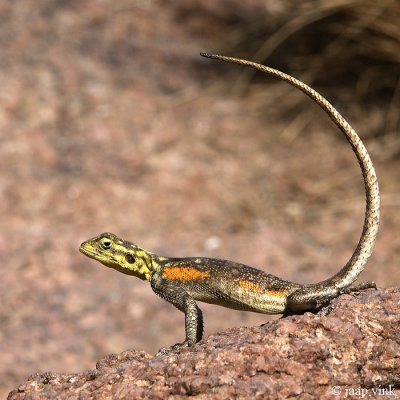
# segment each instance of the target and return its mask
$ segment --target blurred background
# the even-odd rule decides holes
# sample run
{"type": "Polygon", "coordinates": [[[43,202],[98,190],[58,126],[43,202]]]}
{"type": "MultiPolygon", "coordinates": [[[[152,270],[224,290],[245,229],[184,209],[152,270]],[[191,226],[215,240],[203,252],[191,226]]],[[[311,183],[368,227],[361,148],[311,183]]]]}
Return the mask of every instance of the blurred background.
{"type": "MultiPolygon", "coordinates": [[[[364,140],[377,169],[382,195],[382,224],[375,252],[362,278],[375,280],[380,287],[399,285],[400,237],[400,137],[399,133],[400,77],[400,3],[396,0],[311,0],[221,1],[93,0],[0,2],[0,355],[0,398],[24,381],[31,373],[46,371],[75,372],[94,367],[98,358],[132,348],[154,353],[160,348],[184,340],[184,315],[154,294],[149,284],[106,268],[77,252],[81,241],[108,230],[151,251],[168,256],[205,256],[232,259],[297,282],[309,283],[328,278],[346,263],[355,247],[362,229],[365,200],[360,170],[348,144],[323,112],[301,93],[281,82],[253,71],[200,58],[200,50],[255,60],[286,71],[318,89],[343,113],[364,140]]],[[[233,326],[261,324],[271,317],[200,304],[205,317],[205,336],[233,326]]]]}

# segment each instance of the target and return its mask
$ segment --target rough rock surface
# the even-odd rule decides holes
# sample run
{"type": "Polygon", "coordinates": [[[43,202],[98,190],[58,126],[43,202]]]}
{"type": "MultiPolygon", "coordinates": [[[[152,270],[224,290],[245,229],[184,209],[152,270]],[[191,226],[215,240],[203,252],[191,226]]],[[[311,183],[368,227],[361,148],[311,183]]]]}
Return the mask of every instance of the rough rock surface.
{"type": "Polygon", "coordinates": [[[181,398],[185,396],[212,399],[243,398],[268,398],[273,399],[294,397],[303,399],[322,398],[397,398],[400,390],[400,305],[400,287],[384,290],[368,290],[353,296],[343,295],[318,312],[291,316],[270,322],[258,327],[244,327],[231,329],[210,337],[199,344],[177,354],[171,353],[153,356],[140,351],[130,350],[117,355],[109,355],[97,363],[96,369],[77,374],[47,373],[33,375],[24,383],[10,393],[8,399],[21,399],[112,398],[116,399],[137,398],[181,398]]]}

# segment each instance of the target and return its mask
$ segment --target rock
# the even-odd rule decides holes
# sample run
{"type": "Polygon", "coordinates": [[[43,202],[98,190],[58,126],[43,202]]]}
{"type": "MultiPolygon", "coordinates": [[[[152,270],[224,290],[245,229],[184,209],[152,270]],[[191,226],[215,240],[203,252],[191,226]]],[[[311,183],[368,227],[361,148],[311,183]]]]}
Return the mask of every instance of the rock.
{"type": "Polygon", "coordinates": [[[366,290],[354,295],[342,295],[318,312],[295,315],[272,321],[258,327],[243,327],[231,329],[210,337],[196,345],[181,352],[152,356],[140,351],[130,350],[117,355],[110,355],[97,362],[96,369],[77,374],[45,373],[32,375],[27,381],[9,394],[8,400],[33,399],[104,398],[123,399],[148,398],[154,399],[177,398],[188,396],[211,399],[243,398],[260,399],[278,399],[292,397],[305,399],[320,398],[376,398],[380,395],[396,398],[396,390],[400,390],[400,288],[366,290]]]}

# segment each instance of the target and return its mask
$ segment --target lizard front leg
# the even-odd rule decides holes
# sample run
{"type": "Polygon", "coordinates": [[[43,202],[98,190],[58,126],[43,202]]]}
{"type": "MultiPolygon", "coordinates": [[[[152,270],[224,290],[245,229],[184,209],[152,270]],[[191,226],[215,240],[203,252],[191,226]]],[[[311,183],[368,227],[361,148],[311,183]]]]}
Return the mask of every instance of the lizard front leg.
{"type": "Polygon", "coordinates": [[[183,348],[188,347],[196,343],[202,339],[203,331],[203,319],[201,310],[197,305],[193,297],[189,295],[179,282],[174,281],[164,278],[160,273],[156,272],[152,276],[150,281],[153,291],[162,298],[172,304],[185,314],[185,327],[186,337],[184,342],[175,344],[171,348],[174,350],[179,350],[183,348]]]}

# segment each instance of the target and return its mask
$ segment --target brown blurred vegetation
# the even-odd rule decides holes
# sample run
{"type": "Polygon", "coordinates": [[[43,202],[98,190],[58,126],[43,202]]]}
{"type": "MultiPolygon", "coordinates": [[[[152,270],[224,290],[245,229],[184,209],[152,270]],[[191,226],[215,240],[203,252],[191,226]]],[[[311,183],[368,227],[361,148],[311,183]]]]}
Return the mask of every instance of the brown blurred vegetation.
{"type": "MultiPolygon", "coordinates": [[[[400,3],[395,0],[385,0],[377,2],[373,0],[318,0],[306,1],[287,0],[280,2],[266,2],[265,9],[258,10],[260,17],[256,19],[257,7],[253,9],[254,13],[236,13],[236,9],[227,7],[220,17],[226,25],[226,32],[223,43],[218,47],[219,52],[273,66],[284,71],[289,71],[315,87],[323,87],[327,96],[340,96],[344,99],[352,98],[359,108],[352,108],[356,118],[365,121],[366,133],[370,136],[384,137],[385,144],[383,157],[399,156],[400,147],[400,23],[400,3]]],[[[236,82],[235,90],[244,91],[257,72],[250,70],[245,70],[236,82]]],[[[182,6],[182,18],[196,12],[190,5],[182,6]]],[[[285,95],[289,109],[297,106],[285,95]]],[[[260,74],[260,79],[265,81],[265,77],[260,74]]]]}

